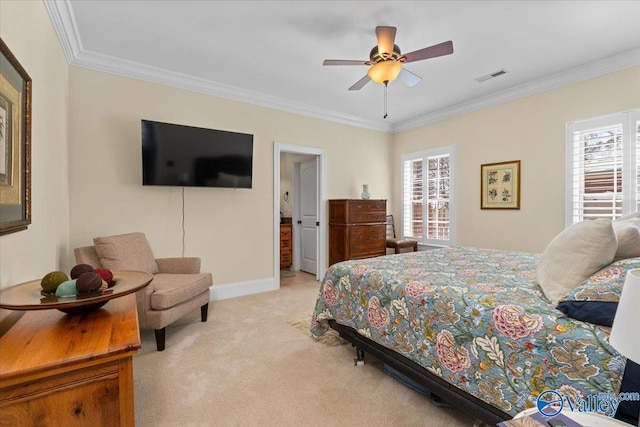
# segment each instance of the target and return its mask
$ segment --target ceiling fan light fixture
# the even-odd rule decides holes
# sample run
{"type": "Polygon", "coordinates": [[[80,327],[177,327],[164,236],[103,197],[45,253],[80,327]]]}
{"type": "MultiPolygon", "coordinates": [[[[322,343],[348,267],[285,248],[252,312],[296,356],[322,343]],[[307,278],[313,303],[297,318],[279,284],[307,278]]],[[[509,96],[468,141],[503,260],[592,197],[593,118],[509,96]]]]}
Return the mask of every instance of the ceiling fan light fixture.
{"type": "Polygon", "coordinates": [[[390,60],[377,63],[368,70],[367,74],[371,79],[377,83],[381,84],[387,82],[391,82],[397,78],[402,69],[402,64],[397,61],[390,60]]]}

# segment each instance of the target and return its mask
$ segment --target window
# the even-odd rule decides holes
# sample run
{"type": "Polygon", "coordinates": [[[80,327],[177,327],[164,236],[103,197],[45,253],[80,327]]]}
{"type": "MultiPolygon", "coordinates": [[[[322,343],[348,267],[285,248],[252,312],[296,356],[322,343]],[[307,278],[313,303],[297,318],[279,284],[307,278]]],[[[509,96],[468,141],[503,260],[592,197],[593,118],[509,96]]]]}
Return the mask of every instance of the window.
{"type": "Polygon", "coordinates": [[[417,239],[420,244],[443,246],[454,244],[454,147],[451,146],[402,156],[402,198],[403,212],[402,225],[403,237],[411,237],[417,239]]]}
{"type": "Polygon", "coordinates": [[[621,216],[638,211],[640,200],[640,109],[608,116],[568,123],[567,128],[567,197],[566,222],[567,226],[586,219],[606,218],[615,219],[621,216]]]}

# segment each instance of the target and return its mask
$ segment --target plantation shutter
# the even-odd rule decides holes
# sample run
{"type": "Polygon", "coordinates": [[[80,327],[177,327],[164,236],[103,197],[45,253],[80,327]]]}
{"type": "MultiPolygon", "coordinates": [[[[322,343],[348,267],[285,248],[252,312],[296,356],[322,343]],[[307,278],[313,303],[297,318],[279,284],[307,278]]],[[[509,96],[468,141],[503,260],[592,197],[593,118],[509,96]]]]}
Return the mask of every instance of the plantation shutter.
{"type": "Polygon", "coordinates": [[[450,203],[449,187],[450,182],[449,169],[449,154],[437,156],[427,158],[428,171],[427,222],[427,240],[449,240],[450,208],[449,210],[450,203]]]}
{"type": "Polygon", "coordinates": [[[403,161],[403,237],[412,237],[418,239],[422,239],[423,235],[423,171],[424,161],[422,156],[406,160],[403,161]]]}
{"type": "Polygon", "coordinates": [[[638,122],[635,118],[635,111],[567,124],[568,180],[567,226],[583,220],[602,218],[615,219],[625,214],[637,211],[640,191],[639,184],[639,154],[638,145],[640,141],[638,122]]]}
{"type": "Polygon", "coordinates": [[[447,147],[439,149],[403,156],[402,160],[403,206],[403,237],[412,237],[424,244],[435,245],[446,245],[453,244],[453,177],[451,172],[453,168],[453,147],[447,147]]]}

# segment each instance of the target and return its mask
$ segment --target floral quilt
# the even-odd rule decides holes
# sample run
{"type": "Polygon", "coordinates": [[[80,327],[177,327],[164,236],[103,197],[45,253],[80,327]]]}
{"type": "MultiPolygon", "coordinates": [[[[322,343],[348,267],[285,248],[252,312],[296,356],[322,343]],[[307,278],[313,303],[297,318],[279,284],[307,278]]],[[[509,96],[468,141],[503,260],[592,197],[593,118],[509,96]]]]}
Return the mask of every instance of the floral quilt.
{"type": "Polygon", "coordinates": [[[536,271],[539,255],[520,252],[458,247],[453,247],[338,263],[329,268],[322,283],[311,326],[311,333],[317,337],[328,331],[328,318],[353,328],[360,334],[407,357],[462,390],[512,415],[535,405],[538,395],[545,390],[555,390],[576,399],[599,393],[618,393],[626,361],[608,344],[609,328],[571,319],[556,309],[545,297],[536,280],[536,271]]]}

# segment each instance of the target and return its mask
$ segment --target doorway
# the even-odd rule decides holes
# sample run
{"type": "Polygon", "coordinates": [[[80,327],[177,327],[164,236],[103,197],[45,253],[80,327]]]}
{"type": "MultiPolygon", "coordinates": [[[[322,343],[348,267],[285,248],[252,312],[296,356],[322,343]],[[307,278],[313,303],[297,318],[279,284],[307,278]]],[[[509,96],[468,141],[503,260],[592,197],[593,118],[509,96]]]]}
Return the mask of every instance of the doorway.
{"type": "Polygon", "coordinates": [[[303,158],[293,158],[293,182],[295,198],[294,203],[294,217],[297,225],[294,236],[293,259],[294,270],[301,270],[315,275],[317,271],[317,246],[319,221],[318,216],[318,208],[317,185],[318,181],[317,166],[318,156],[305,155],[303,158]]]}
{"type": "Polygon", "coordinates": [[[324,158],[324,150],[315,148],[279,143],[274,143],[274,277],[279,287],[280,275],[280,225],[282,216],[290,216],[293,226],[293,258],[292,269],[306,271],[315,276],[319,281],[326,267],[325,255],[326,249],[326,210],[324,192],[325,173],[324,158]],[[281,185],[281,169],[292,168],[291,190],[284,188],[287,184],[281,185]],[[293,165],[281,164],[284,158],[293,165]]]}

